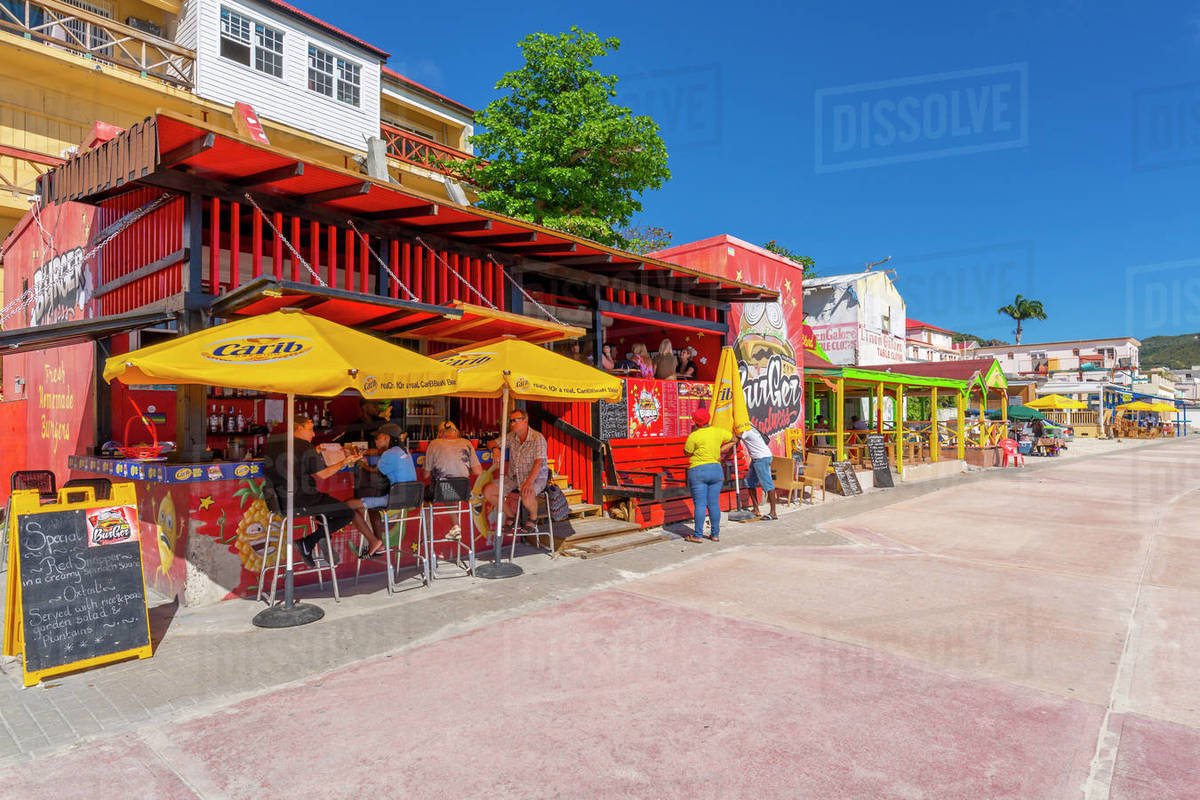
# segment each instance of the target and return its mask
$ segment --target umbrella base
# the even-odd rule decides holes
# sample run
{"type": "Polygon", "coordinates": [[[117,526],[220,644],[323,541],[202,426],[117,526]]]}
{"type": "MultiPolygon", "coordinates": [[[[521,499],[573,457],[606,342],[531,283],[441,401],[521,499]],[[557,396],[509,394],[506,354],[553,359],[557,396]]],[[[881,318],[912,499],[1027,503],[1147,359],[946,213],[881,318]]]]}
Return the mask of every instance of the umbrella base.
{"type": "Polygon", "coordinates": [[[729,521],[738,522],[745,522],[756,519],[758,518],[754,513],[748,510],[736,510],[729,513],[727,517],[729,521]]]}
{"type": "Polygon", "coordinates": [[[323,618],[325,612],[319,607],[311,604],[297,603],[288,608],[282,605],[272,606],[256,614],[252,621],[255,626],[263,628],[283,628],[294,627],[315,622],[323,618]]]}
{"type": "Polygon", "coordinates": [[[499,579],[515,577],[524,573],[523,569],[519,566],[510,562],[489,562],[482,564],[478,564],[475,569],[474,576],[485,579],[499,579]]]}

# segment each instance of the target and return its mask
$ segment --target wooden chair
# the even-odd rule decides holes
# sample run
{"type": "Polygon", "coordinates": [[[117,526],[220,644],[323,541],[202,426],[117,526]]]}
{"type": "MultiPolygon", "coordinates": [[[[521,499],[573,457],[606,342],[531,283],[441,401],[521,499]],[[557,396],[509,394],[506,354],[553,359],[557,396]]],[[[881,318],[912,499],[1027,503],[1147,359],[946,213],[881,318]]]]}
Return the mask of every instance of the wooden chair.
{"type": "Polygon", "coordinates": [[[772,469],[774,485],[778,493],[787,491],[787,503],[791,504],[798,492],[802,498],[804,482],[797,476],[799,464],[794,458],[783,456],[772,456],[772,469]]]}
{"type": "Polygon", "coordinates": [[[821,488],[823,503],[826,498],[825,480],[832,458],[828,455],[809,452],[805,458],[803,474],[800,479],[801,485],[801,502],[803,502],[803,487],[813,487],[810,491],[810,502],[815,502],[815,488],[821,488]]]}

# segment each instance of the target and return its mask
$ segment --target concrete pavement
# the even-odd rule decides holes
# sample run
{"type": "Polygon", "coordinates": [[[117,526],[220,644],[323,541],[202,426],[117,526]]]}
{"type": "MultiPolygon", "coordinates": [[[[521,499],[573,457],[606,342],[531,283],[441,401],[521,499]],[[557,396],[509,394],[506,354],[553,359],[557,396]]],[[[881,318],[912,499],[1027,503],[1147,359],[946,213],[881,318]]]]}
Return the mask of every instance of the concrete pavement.
{"type": "Polygon", "coordinates": [[[70,676],[31,691],[0,686],[8,752],[0,783],[23,797],[136,792],[147,797],[241,797],[273,791],[323,792],[335,797],[417,789],[464,797],[1190,797],[1200,795],[1200,532],[1200,438],[1122,450],[1112,455],[898,489],[789,514],[778,524],[727,525],[720,545],[668,543],[597,560],[553,562],[531,555],[531,575],[509,582],[452,581],[390,600],[374,585],[334,607],[324,622],[289,632],[248,630],[248,603],[175,614],[154,658],[70,676]]]}

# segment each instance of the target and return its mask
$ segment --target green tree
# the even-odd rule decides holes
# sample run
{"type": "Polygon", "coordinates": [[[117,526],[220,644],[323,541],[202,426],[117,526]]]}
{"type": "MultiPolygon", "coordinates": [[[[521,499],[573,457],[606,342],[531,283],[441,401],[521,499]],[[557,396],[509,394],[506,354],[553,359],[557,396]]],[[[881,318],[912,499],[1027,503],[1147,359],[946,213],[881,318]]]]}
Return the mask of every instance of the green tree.
{"type": "Polygon", "coordinates": [[[1016,345],[1020,345],[1022,333],[1022,323],[1028,319],[1045,320],[1047,316],[1043,308],[1041,301],[1028,299],[1018,293],[1012,304],[1006,305],[998,309],[997,313],[1008,316],[1015,320],[1017,324],[1015,332],[1016,345]]]}
{"type": "Polygon", "coordinates": [[[617,231],[623,240],[624,247],[633,253],[645,254],[664,249],[670,246],[673,236],[671,232],[659,226],[632,226],[617,231]]]}
{"type": "Polygon", "coordinates": [[[803,278],[813,278],[817,277],[814,260],[810,257],[800,255],[783,246],[778,244],[776,240],[770,240],[763,245],[764,249],[803,265],[803,278]]]}
{"type": "Polygon", "coordinates": [[[637,198],[647,190],[660,188],[669,177],[666,148],[657,125],[649,116],[635,116],[630,109],[615,104],[617,76],[603,74],[592,66],[595,59],[617,50],[621,42],[572,27],[568,34],[533,33],[519,43],[526,62],[522,68],[504,75],[495,86],[505,93],[476,114],[475,122],[482,130],[471,138],[477,155],[463,166],[466,177],[482,187],[477,203],[482,207],[616,246],[627,244],[620,232],[643,207],[637,198]]]}

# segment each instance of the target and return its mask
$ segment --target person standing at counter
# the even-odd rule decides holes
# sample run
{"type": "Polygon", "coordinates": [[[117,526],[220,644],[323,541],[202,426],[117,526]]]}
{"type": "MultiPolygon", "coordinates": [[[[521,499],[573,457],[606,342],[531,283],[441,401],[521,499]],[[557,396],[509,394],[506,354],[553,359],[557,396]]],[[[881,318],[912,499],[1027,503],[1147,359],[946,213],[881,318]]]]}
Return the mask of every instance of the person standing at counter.
{"type": "Polygon", "coordinates": [[[675,380],[678,360],[674,352],[673,344],[669,338],[664,338],[661,342],[653,361],[654,365],[654,378],[660,380],[675,380]]]}
{"type": "Polygon", "coordinates": [[[695,528],[693,535],[685,537],[686,542],[702,543],[706,510],[711,523],[713,541],[718,541],[721,517],[720,494],[724,479],[724,472],[721,462],[732,450],[735,445],[733,434],[723,428],[715,428],[710,425],[711,417],[708,409],[701,407],[692,414],[694,428],[684,444],[684,452],[690,456],[687,480],[694,504],[695,528]]]}
{"type": "MultiPolygon", "coordinates": [[[[297,414],[293,419],[294,458],[293,469],[295,515],[300,516],[325,515],[331,535],[352,523],[366,539],[368,544],[361,556],[372,557],[382,548],[382,541],[375,534],[365,515],[365,510],[361,500],[355,499],[343,502],[317,489],[316,481],[327,479],[343,468],[357,463],[363,456],[355,452],[332,465],[326,466],[320,454],[312,444],[315,433],[312,418],[297,414]]],[[[282,509],[286,512],[287,484],[287,439],[278,435],[268,443],[265,455],[265,472],[273,487],[282,509]]],[[[315,566],[314,550],[323,537],[323,533],[315,531],[295,541],[305,563],[310,567],[315,566]]],[[[333,554],[326,554],[331,565],[333,554]]]]}
{"type": "Polygon", "coordinates": [[[603,345],[601,355],[601,368],[606,371],[611,372],[616,369],[616,363],[614,358],[612,345],[607,343],[603,345]]]}

